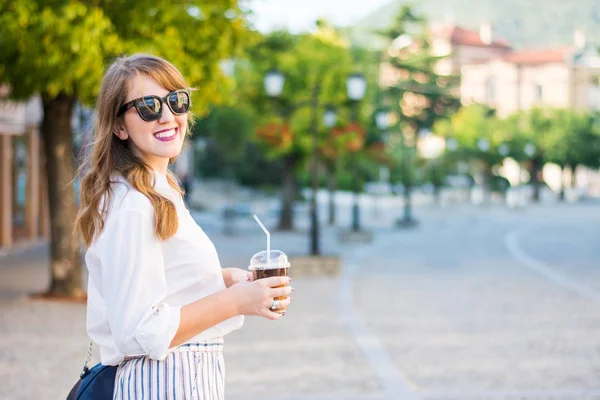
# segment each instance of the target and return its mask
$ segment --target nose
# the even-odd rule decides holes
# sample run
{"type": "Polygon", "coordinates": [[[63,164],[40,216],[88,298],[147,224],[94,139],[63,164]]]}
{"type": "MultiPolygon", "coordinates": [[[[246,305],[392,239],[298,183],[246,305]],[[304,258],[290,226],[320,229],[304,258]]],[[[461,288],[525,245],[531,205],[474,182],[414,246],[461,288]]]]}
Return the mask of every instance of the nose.
{"type": "Polygon", "coordinates": [[[173,121],[175,118],[175,116],[167,105],[163,103],[162,111],[161,116],[159,120],[160,123],[167,123],[173,121]]]}

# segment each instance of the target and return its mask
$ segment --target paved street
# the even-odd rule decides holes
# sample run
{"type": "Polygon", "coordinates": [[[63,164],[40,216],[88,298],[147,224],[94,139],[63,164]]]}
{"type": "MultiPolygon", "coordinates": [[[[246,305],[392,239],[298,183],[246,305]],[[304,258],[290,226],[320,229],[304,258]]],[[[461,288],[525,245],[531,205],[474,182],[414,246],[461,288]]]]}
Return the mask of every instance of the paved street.
{"type": "MultiPolygon", "coordinates": [[[[341,254],[344,259],[344,274],[338,278],[295,278],[295,300],[287,316],[276,322],[249,317],[244,328],[227,337],[225,352],[227,367],[227,400],[421,399],[426,400],[461,399],[600,399],[600,204],[583,203],[575,205],[549,205],[510,210],[498,206],[484,207],[452,206],[442,209],[423,207],[415,211],[422,224],[414,230],[400,230],[391,226],[397,210],[365,210],[364,217],[374,229],[375,239],[372,244],[339,244],[335,229],[324,228],[323,252],[341,254]]],[[[86,349],[84,305],[23,300],[20,294],[44,288],[48,274],[39,252],[0,261],[0,355],[0,399],[63,399],[78,374],[86,349]]],[[[198,214],[198,219],[217,246],[223,265],[245,267],[250,256],[264,246],[264,235],[248,221],[240,221],[236,236],[222,235],[218,219],[206,214],[198,214]]],[[[308,247],[305,223],[299,223],[298,233],[272,233],[272,245],[292,255],[305,253],[308,247]]]]}

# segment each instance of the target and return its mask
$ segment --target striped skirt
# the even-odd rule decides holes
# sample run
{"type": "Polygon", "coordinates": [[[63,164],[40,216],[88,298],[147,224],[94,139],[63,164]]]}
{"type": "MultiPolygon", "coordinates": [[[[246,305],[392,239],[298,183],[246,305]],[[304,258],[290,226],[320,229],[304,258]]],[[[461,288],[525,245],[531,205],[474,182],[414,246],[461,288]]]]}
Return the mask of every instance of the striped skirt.
{"type": "Polygon", "coordinates": [[[113,400],[224,400],[224,380],[223,339],[219,338],[206,342],[181,345],[172,350],[164,360],[153,360],[146,357],[140,357],[126,358],[119,366],[116,374],[113,400]]]}

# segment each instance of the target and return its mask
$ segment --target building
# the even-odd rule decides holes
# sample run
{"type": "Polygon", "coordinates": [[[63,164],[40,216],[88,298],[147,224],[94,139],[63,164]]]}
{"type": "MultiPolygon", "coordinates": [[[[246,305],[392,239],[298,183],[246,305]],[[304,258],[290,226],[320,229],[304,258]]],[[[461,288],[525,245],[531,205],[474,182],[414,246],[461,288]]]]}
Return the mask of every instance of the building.
{"type": "Polygon", "coordinates": [[[35,97],[26,102],[15,102],[8,99],[9,89],[4,85],[0,90],[0,252],[4,252],[19,243],[34,241],[44,237],[48,237],[49,231],[48,206],[47,202],[46,179],[42,178],[43,164],[42,152],[38,127],[42,117],[41,102],[39,98],[35,97]]]}
{"type": "Polygon", "coordinates": [[[491,25],[485,23],[480,26],[479,32],[455,25],[441,24],[431,24],[430,31],[433,53],[439,56],[443,56],[447,55],[447,57],[439,61],[436,72],[441,75],[456,75],[460,74],[462,66],[480,60],[490,59],[504,56],[512,50],[506,41],[493,37],[491,25]]]}
{"type": "Polygon", "coordinates": [[[573,45],[563,48],[541,49],[518,51],[510,51],[502,55],[469,62],[461,65],[461,101],[466,105],[474,102],[487,104],[496,109],[499,116],[503,117],[515,112],[529,109],[535,106],[584,110],[597,109],[600,105],[598,76],[600,76],[600,58],[596,49],[586,45],[585,34],[580,30],[576,30],[573,45]]]}
{"type": "MultiPolygon", "coordinates": [[[[490,24],[483,24],[480,28],[479,32],[455,25],[447,24],[430,24],[429,29],[430,40],[433,56],[446,56],[437,63],[436,72],[441,75],[454,75],[459,76],[463,65],[469,64],[481,60],[485,60],[503,56],[512,50],[506,41],[493,38],[490,24]]],[[[391,86],[403,78],[388,63],[382,62],[380,74],[380,85],[384,87],[391,86]]],[[[394,41],[388,52],[393,52],[398,49],[414,45],[411,38],[407,36],[401,36],[394,41]]],[[[459,86],[456,88],[456,96],[460,94],[459,86]]]]}

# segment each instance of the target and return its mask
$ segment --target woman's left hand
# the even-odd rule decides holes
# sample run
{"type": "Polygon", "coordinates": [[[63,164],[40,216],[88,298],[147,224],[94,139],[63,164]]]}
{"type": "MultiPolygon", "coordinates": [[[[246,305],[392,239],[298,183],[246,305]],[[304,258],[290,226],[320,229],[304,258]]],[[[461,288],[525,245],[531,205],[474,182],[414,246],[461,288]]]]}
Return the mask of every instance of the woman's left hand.
{"type": "Polygon", "coordinates": [[[226,286],[229,287],[235,284],[245,281],[252,281],[252,272],[237,268],[224,268],[223,271],[223,276],[226,286]]]}

